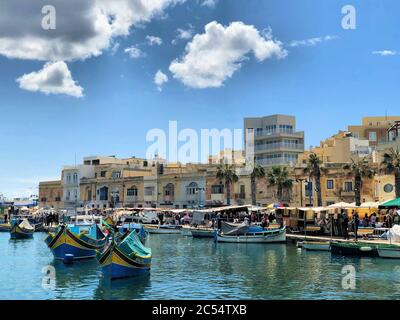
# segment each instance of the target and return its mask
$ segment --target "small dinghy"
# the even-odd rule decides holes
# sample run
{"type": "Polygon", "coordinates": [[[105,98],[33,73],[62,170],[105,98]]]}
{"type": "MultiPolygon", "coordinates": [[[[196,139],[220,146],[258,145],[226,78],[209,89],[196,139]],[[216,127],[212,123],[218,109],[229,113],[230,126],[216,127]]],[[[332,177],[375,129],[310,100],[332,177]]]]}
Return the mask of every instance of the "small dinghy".
{"type": "Polygon", "coordinates": [[[134,230],[128,231],[121,237],[114,236],[111,242],[107,244],[103,251],[98,253],[97,258],[102,267],[102,271],[105,276],[114,279],[124,278],[137,276],[149,272],[151,265],[152,254],[151,249],[144,246],[140,240],[136,231],[134,230]]]}
{"type": "Polygon", "coordinates": [[[306,249],[304,250],[315,251],[330,251],[330,242],[326,241],[320,242],[308,241],[304,241],[302,244],[302,248],[306,249]]]}
{"type": "Polygon", "coordinates": [[[33,238],[33,235],[35,230],[34,226],[31,225],[27,219],[23,219],[22,222],[18,221],[19,220],[11,222],[11,226],[10,233],[11,239],[26,239],[33,238]]]}
{"type": "Polygon", "coordinates": [[[342,255],[349,256],[361,256],[376,257],[378,256],[377,245],[375,244],[364,243],[358,242],[332,242],[331,245],[331,250],[332,254],[342,255]]]}
{"type": "Polygon", "coordinates": [[[398,245],[393,245],[387,244],[389,245],[378,245],[377,249],[379,257],[383,258],[400,259],[400,246],[398,245]]]}

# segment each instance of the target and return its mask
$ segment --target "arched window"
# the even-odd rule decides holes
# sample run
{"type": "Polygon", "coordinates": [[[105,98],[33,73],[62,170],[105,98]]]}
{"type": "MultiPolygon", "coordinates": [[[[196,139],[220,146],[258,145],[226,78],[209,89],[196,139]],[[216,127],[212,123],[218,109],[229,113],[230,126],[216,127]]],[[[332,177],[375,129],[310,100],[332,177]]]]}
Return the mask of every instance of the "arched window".
{"type": "Polygon", "coordinates": [[[138,196],[138,190],[136,186],[133,186],[128,189],[127,190],[127,196],[130,197],[134,197],[138,196]]]}
{"type": "Polygon", "coordinates": [[[164,195],[167,196],[174,196],[174,185],[171,183],[169,183],[165,186],[164,191],[164,195]]]}
{"type": "Polygon", "coordinates": [[[187,195],[195,195],[197,193],[198,189],[198,184],[195,182],[191,182],[187,187],[187,191],[186,189],[187,195]]]}
{"type": "Polygon", "coordinates": [[[73,182],[74,184],[78,184],[78,175],[79,174],[75,173],[73,175],[73,182]]]}
{"type": "Polygon", "coordinates": [[[108,187],[104,187],[106,186],[103,187],[98,190],[100,199],[102,201],[107,201],[108,199],[108,187]]]}

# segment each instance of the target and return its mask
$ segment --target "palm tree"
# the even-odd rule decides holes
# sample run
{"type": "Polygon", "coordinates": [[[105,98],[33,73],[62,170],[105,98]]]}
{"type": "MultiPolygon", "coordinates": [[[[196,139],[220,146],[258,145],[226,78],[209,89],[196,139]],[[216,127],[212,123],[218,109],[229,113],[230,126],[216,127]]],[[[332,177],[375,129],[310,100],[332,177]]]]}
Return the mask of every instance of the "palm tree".
{"type": "Polygon", "coordinates": [[[309,174],[311,180],[312,176],[313,177],[315,181],[315,187],[317,195],[317,199],[318,207],[322,207],[322,202],[321,181],[321,173],[323,170],[322,166],[322,162],[318,156],[314,153],[311,153],[308,158],[307,161],[307,167],[304,171],[309,174]]]}
{"type": "Polygon", "coordinates": [[[343,168],[343,169],[351,171],[349,173],[354,177],[355,189],[354,188],[355,194],[355,198],[356,206],[360,206],[361,204],[361,191],[363,184],[363,178],[371,178],[375,175],[375,171],[374,170],[370,168],[369,162],[369,158],[363,158],[363,159],[356,161],[353,159],[351,159],[352,163],[348,164],[346,164],[343,168]]]}
{"type": "Polygon", "coordinates": [[[225,164],[217,166],[217,170],[216,177],[220,179],[225,181],[226,194],[227,198],[227,205],[230,205],[231,191],[231,184],[238,181],[238,177],[236,173],[235,168],[233,165],[225,164]]]}
{"type": "Polygon", "coordinates": [[[394,174],[395,180],[395,188],[396,198],[400,198],[400,152],[399,148],[393,149],[395,148],[391,148],[390,150],[383,155],[383,160],[381,164],[383,167],[384,171],[388,174],[394,174]]]}
{"type": "Polygon", "coordinates": [[[286,190],[291,190],[293,186],[293,180],[289,178],[289,173],[287,167],[283,166],[273,166],[267,173],[267,179],[270,185],[273,186],[277,186],[277,191],[278,199],[281,203],[283,200],[283,191],[286,190]]]}
{"type": "Polygon", "coordinates": [[[254,167],[252,172],[250,176],[251,180],[251,191],[252,205],[256,205],[256,180],[262,178],[264,178],[266,174],[264,168],[257,164],[254,167]]]}

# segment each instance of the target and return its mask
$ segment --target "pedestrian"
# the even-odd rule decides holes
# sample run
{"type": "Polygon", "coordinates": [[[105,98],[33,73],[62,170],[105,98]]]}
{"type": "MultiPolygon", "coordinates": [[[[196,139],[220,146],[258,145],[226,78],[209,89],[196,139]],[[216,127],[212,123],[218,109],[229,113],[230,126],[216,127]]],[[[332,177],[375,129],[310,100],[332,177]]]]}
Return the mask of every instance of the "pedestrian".
{"type": "Polygon", "coordinates": [[[343,229],[344,238],[345,240],[349,240],[349,230],[348,232],[349,224],[349,219],[346,213],[345,215],[343,215],[342,227],[343,229]]]}
{"type": "Polygon", "coordinates": [[[359,219],[358,213],[354,210],[353,211],[353,215],[352,213],[353,221],[353,229],[355,237],[356,242],[358,238],[357,231],[358,233],[359,219]]]}
{"type": "Polygon", "coordinates": [[[370,217],[371,226],[374,228],[376,227],[377,218],[376,213],[372,213],[372,215],[370,217]]]}

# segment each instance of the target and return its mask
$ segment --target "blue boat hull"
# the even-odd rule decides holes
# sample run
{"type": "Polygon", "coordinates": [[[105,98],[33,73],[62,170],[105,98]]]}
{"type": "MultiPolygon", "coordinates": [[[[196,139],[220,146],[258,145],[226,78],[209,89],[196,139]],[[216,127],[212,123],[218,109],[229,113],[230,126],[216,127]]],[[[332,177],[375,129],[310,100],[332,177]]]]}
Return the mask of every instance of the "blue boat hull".
{"type": "Polygon", "coordinates": [[[33,237],[33,233],[21,233],[14,232],[10,233],[11,240],[12,239],[32,239],[33,237]]]}
{"type": "Polygon", "coordinates": [[[138,268],[126,267],[118,264],[112,263],[108,265],[103,267],[102,266],[102,271],[104,275],[104,276],[108,277],[112,279],[118,279],[123,278],[134,277],[142,275],[148,273],[150,270],[150,268],[138,268]]]}
{"type": "Polygon", "coordinates": [[[74,260],[83,259],[88,259],[95,258],[96,256],[96,251],[91,249],[82,249],[65,243],[63,244],[62,244],[56,248],[51,250],[55,258],[55,259],[62,260],[64,259],[66,254],[71,254],[74,256],[74,260]]]}

